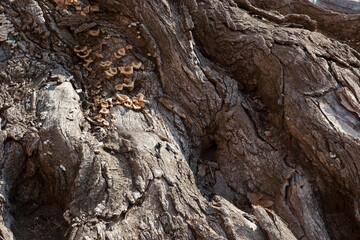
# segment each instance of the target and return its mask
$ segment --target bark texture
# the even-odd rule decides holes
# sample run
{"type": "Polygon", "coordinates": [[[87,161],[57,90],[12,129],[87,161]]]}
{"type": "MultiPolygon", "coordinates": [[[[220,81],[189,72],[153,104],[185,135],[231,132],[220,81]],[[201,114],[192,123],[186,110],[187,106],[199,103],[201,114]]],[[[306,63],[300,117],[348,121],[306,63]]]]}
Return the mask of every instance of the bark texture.
{"type": "Polygon", "coordinates": [[[119,1],[113,0],[83,1],[76,7],[69,1],[21,0],[0,2],[1,11],[10,23],[4,23],[0,29],[5,40],[0,43],[0,135],[1,203],[0,235],[5,239],[274,239],[357,239],[360,235],[359,190],[360,172],[360,92],[359,15],[349,15],[331,12],[304,0],[281,1],[213,0],[138,0],[119,1]],[[135,62],[141,62],[143,67],[133,72],[134,88],[125,87],[120,92],[133,98],[141,93],[151,102],[139,111],[117,103],[118,86],[127,81],[120,71],[107,78],[100,61],[112,61],[113,67],[123,67],[135,62]],[[102,123],[97,122],[100,109],[97,103],[102,98],[109,112],[102,123]],[[126,55],[120,58],[114,55],[121,48],[126,48],[126,55]],[[73,52],[85,46],[90,50],[83,50],[88,57],[73,52]],[[100,8],[86,8],[89,4],[100,8]]]}

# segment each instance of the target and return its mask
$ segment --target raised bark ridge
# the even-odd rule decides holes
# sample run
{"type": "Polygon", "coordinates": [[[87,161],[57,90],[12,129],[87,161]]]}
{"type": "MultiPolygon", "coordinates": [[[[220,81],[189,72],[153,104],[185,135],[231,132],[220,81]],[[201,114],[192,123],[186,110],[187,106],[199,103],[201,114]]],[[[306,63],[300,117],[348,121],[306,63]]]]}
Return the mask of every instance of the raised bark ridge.
{"type": "MultiPolygon", "coordinates": [[[[323,35],[315,29],[328,35],[335,32],[356,41],[355,29],[326,29],[322,17],[314,18],[311,11],[327,11],[308,2],[293,1],[288,5],[279,8],[270,0],[263,3],[280,12],[265,11],[257,1],[233,1],[206,0],[168,1],[163,0],[135,1],[98,0],[96,4],[87,2],[30,0],[26,1],[3,1],[1,10],[15,28],[0,45],[0,116],[1,120],[0,145],[2,187],[1,204],[3,210],[0,231],[4,239],[83,239],[351,239],[359,236],[359,177],[360,55],[354,48],[323,35]],[[129,109],[116,94],[134,97],[141,93],[151,102],[140,110],[129,109]],[[114,68],[128,66],[134,62],[141,62],[142,66],[127,80],[114,68]],[[102,115],[106,122],[96,117],[101,109],[96,102],[110,97],[102,115]],[[77,49],[88,46],[80,55],[73,51],[77,49]],[[124,55],[119,49],[131,45],[124,55]],[[130,84],[134,86],[122,88],[114,86],[130,84]],[[113,61],[105,70],[105,61],[113,61]]],[[[357,19],[359,15],[340,15],[330,21],[342,19],[357,19]]]]}

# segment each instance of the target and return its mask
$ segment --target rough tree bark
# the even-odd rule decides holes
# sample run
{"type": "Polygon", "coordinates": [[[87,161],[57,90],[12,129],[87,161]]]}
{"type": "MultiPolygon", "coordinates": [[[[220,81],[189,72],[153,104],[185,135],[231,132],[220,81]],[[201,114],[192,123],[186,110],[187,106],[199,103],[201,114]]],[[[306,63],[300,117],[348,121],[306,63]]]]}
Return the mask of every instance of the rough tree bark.
{"type": "Polygon", "coordinates": [[[359,195],[360,139],[360,63],[358,27],[348,25],[360,16],[335,13],[301,0],[284,1],[206,0],[137,0],[118,1],[114,0],[78,1],[6,0],[1,2],[2,21],[0,49],[0,108],[1,210],[0,232],[2,239],[285,239],[357,239],[360,235],[359,195]],[[119,72],[106,77],[100,61],[112,61],[112,67],[123,67],[135,62],[141,62],[143,67],[133,72],[134,88],[123,83],[127,78],[119,72]],[[130,109],[122,104],[120,93],[133,97],[141,93],[151,101],[141,110],[130,109]],[[99,122],[99,107],[97,102],[104,98],[103,117],[106,121],[99,122]],[[115,54],[121,47],[127,52],[122,58],[115,54]],[[85,46],[93,51],[73,52],[85,46]],[[327,12],[319,16],[316,11],[327,12]]]}

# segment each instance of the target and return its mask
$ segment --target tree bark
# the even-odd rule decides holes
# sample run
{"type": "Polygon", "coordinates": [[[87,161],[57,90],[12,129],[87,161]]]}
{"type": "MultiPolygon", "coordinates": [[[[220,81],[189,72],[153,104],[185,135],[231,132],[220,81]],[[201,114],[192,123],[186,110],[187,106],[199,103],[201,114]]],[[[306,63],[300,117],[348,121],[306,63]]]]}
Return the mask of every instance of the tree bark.
{"type": "Polygon", "coordinates": [[[358,27],[343,28],[360,16],[334,13],[302,0],[285,1],[209,0],[172,1],[168,0],[135,1],[99,0],[95,2],[78,1],[6,0],[1,3],[5,27],[0,29],[4,37],[0,44],[0,113],[1,205],[0,234],[5,239],[283,239],[355,239],[360,236],[359,196],[360,114],[360,60],[358,27]],[[135,104],[141,97],[140,92],[150,101],[143,108],[135,104]],[[134,73],[121,74],[131,65],[134,73]],[[111,66],[106,67],[106,61],[111,61],[111,66]]]}

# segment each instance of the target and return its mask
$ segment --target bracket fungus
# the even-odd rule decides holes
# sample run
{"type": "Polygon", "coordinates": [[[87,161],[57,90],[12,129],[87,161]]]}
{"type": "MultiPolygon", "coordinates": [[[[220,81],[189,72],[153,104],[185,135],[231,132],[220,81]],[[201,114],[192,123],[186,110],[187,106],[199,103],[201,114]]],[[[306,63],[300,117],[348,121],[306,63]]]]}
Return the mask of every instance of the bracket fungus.
{"type": "Polygon", "coordinates": [[[77,6],[82,3],[78,0],[65,0],[65,5],[73,5],[77,6]]]}
{"type": "Polygon", "coordinates": [[[74,52],[77,53],[86,51],[88,47],[86,46],[85,46],[82,48],[81,49],[79,45],[76,45],[73,49],[74,52]]]}
{"type": "Polygon", "coordinates": [[[126,76],[134,74],[133,73],[133,67],[131,66],[127,66],[125,67],[118,67],[118,68],[120,71],[120,73],[126,75],[126,76]]]}
{"type": "Polygon", "coordinates": [[[88,67],[93,61],[94,63],[94,60],[90,58],[88,59],[83,60],[86,62],[82,65],[86,68],[88,68],[88,67]]]}
{"type": "Polygon", "coordinates": [[[115,86],[115,90],[119,91],[123,90],[123,84],[118,84],[115,86]]]}
{"type": "Polygon", "coordinates": [[[104,61],[100,62],[100,64],[99,65],[103,68],[107,69],[111,66],[112,62],[110,61],[102,62],[104,61]]]}
{"type": "Polygon", "coordinates": [[[115,67],[109,67],[109,69],[105,71],[106,77],[108,79],[116,75],[117,73],[117,68],[115,67]]]}
{"type": "Polygon", "coordinates": [[[77,56],[84,59],[88,57],[92,51],[92,49],[87,49],[89,48],[87,46],[82,47],[84,48],[79,48],[81,47],[77,45],[73,48],[75,49],[73,49],[77,56]]]}
{"type": "Polygon", "coordinates": [[[56,9],[60,9],[58,8],[62,7],[64,8],[67,9],[67,5],[65,4],[64,0],[53,0],[56,4],[56,9]]]}
{"type": "Polygon", "coordinates": [[[142,64],[141,62],[133,62],[131,65],[134,69],[139,70],[141,68],[142,64]]]}
{"type": "Polygon", "coordinates": [[[109,122],[104,119],[103,118],[102,124],[105,126],[109,126],[109,122]]]}
{"type": "Polygon", "coordinates": [[[87,51],[80,53],[76,53],[77,56],[84,59],[88,57],[92,51],[92,49],[88,49],[87,51]],[[85,55],[82,55],[83,54],[85,55]]]}
{"type": "Polygon", "coordinates": [[[106,108],[100,108],[102,109],[98,112],[105,115],[110,113],[110,111],[106,108]]]}
{"type": "Polygon", "coordinates": [[[142,107],[136,104],[132,104],[134,105],[132,106],[134,110],[140,110],[142,107]]]}
{"type": "Polygon", "coordinates": [[[97,53],[93,53],[93,55],[97,58],[102,58],[105,57],[101,54],[97,53]]]}
{"type": "Polygon", "coordinates": [[[125,107],[131,109],[133,108],[133,103],[131,99],[130,98],[126,100],[124,104],[125,107]]]}
{"type": "Polygon", "coordinates": [[[111,98],[107,98],[109,99],[104,100],[108,103],[109,107],[113,107],[113,101],[112,103],[113,99],[111,98]]]}
{"type": "Polygon", "coordinates": [[[117,53],[114,53],[115,58],[119,58],[117,59],[121,58],[126,55],[126,51],[125,48],[120,48],[117,53]]]}
{"type": "Polygon", "coordinates": [[[89,30],[88,33],[89,35],[94,36],[94,37],[99,36],[100,32],[100,29],[96,29],[98,30],[89,30]]]}
{"type": "Polygon", "coordinates": [[[131,82],[127,84],[123,84],[123,87],[128,88],[129,91],[132,91],[134,88],[134,81],[131,82]]]}
{"type": "Polygon", "coordinates": [[[138,93],[137,97],[135,98],[133,98],[133,102],[136,103],[141,107],[145,107],[145,103],[149,103],[149,101],[144,99],[144,95],[142,93],[138,93]]]}
{"type": "Polygon", "coordinates": [[[122,94],[116,94],[116,98],[120,101],[121,104],[125,103],[126,100],[130,98],[126,95],[122,94]]]}
{"type": "Polygon", "coordinates": [[[109,107],[109,103],[108,102],[103,100],[102,102],[101,100],[101,105],[100,103],[101,108],[108,108],[109,107]]]}

